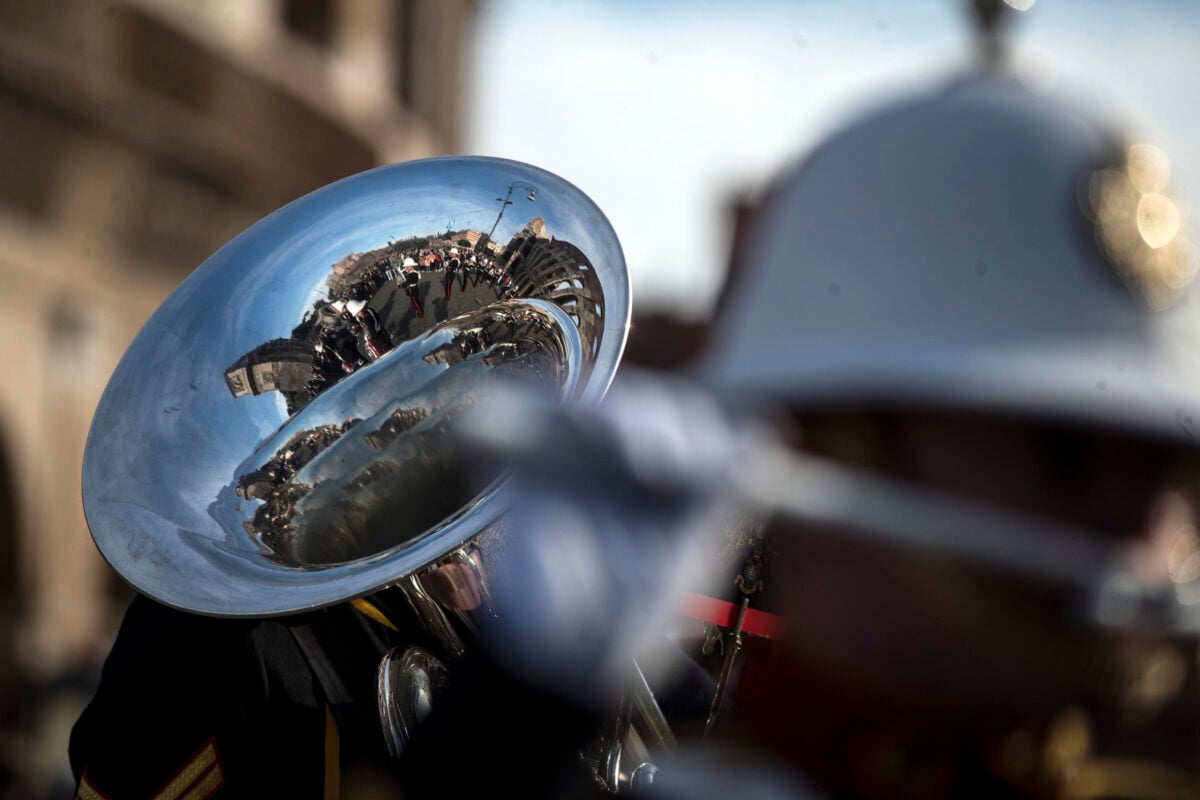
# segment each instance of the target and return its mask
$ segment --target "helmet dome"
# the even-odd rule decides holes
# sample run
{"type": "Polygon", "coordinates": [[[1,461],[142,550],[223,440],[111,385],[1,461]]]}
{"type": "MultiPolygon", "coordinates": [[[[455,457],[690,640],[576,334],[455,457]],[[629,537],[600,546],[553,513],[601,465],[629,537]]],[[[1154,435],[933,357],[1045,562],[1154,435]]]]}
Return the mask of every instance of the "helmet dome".
{"type": "Polygon", "coordinates": [[[775,185],[759,215],[744,253],[742,285],[736,286],[701,374],[722,392],[772,397],[792,404],[872,403],[952,405],[1086,420],[1190,438],[1200,419],[1200,313],[1189,287],[1196,263],[1177,209],[1166,193],[1164,175],[1146,179],[1146,155],[1068,106],[1029,93],[1014,81],[981,74],[870,116],[831,138],[775,185]]]}

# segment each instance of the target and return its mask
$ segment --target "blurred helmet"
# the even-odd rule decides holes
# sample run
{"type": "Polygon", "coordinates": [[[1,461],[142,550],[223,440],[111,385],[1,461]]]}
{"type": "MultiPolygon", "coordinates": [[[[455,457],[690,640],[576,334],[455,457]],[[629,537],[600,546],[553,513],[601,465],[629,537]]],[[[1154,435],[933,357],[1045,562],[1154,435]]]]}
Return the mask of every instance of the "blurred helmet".
{"type": "Polygon", "coordinates": [[[403,262],[403,267],[417,267],[417,262],[411,257],[406,257],[403,262]]]}
{"type": "Polygon", "coordinates": [[[723,390],[818,405],[882,399],[1064,416],[1191,437],[1200,418],[1200,310],[1188,290],[1196,269],[1195,253],[1167,187],[1170,163],[1156,147],[1126,143],[1075,110],[1030,93],[1013,80],[979,75],[874,114],[832,137],[774,187],[751,229],[741,263],[746,278],[735,287],[704,374],[723,390]]]}
{"type": "Polygon", "coordinates": [[[833,136],[775,185],[749,229],[736,283],[701,374],[724,394],[786,406],[800,423],[798,447],[839,463],[793,456],[754,479],[776,482],[775,566],[767,585],[786,621],[781,650],[756,672],[743,670],[739,701],[764,739],[796,760],[823,787],[858,797],[979,796],[1000,786],[1040,796],[1155,796],[1131,790],[1145,774],[1194,787],[1197,604],[1200,566],[1200,473],[1193,435],[1200,412],[1200,309],[1191,288],[1197,262],[1179,210],[1170,196],[1168,159],[1154,147],[1126,142],[1087,116],[1001,76],[979,74],[873,114],[833,136]]]}

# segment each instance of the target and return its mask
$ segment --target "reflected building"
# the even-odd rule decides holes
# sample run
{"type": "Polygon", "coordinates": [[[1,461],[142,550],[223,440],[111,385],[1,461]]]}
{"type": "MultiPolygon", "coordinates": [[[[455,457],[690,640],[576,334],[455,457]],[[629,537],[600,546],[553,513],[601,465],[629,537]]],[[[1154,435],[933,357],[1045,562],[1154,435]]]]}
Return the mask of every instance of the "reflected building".
{"type": "Polygon", "coordinates": [[[341,297],[350,286],[362,280],[364,274],[376,260],[385,260],[390,256],[385,247],[370,253],[353,253],[346,256],[332,266],[330,275],[327,281],[331,295],[335,297],[341,297]]]}
{"type": "MultiPolygon", "coordinates": [[[[1,279],[6,302],[0,335],[25,344],[9,352],[9,372],[22,378],[0,382],[0,662],[0,729],[14,754],[26,752],[13,731],[20,688],[67,671],[92,670],[109,646],[129,594],[97,553],[84,522],[78,488],[88,423],[110,373],[142,324],[174,286],[214,251],[258,219],[312,189],[375,165],[457,151],[461,137],[462,62],[476,8],[471,0],[381,3],[238,0],[64,0],[52,4],[0,2],[0,170],[1,279]]],[[[289,347],[277,342],[251,357],[227,378],[243,392],[293,387],[303,367],[289,347]]],[[[0,793],[34,798],[45,778],[28,761],[0,764],[0,793]]]]}
{"type": "Polygon", "coordinates": [[[240,359],[226,371],[225,378],[231,394],[236,397],[260,394],[271,391],[279,391],[286,394],[302,393],[313,377],[313,359],[301,342],[291,339],[276,339],[268,342],[240,359]]]}
{"type": "Polygon", "coordinates": [[[468,229],[457,232],[454,236],[455,241],[459,243],[465,242],[467,248],[475,249],[478,245],[479,241],[483,238],[484,234],[480,231],[472,229],[468,229]]]}
{"type": "Polygon", "coordinates": [[[522,254],[524,249],[538,240],[548,240],[550,237],[547,231],[544,219],[540,217],[535,217],[522,228],[522,230],[513,235],[505,249],[505,262],[507,267],[511,268],[522,254]]]}
{"type": "Polygon", "coordinates": [[[542,298],[553,302],[567,312],[580,328],[585,352],[595,354],[599,347],[598,333],[603,330],[603,291],[598,277],[584,254],[574,244],[549,237],[542,218],[536,218],[513,238],[506,249],[508,274],[512,276],[512,288],[518,296],[542,298]]]}
{"type": "Polygon", "coordinates": [[[483,232],[472,229],[464,229],[457,231],[448,231],[429,241],[427,246],[436,249],[447,249],[452,247],[472,249],[476,248],[479,242],[484,236],[483,232]]]}

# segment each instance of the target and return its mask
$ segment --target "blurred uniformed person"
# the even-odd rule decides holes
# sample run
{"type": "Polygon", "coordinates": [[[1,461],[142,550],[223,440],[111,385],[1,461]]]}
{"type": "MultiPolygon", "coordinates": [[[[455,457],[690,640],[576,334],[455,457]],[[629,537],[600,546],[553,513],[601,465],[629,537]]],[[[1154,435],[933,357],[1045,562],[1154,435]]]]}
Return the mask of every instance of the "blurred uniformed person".
{"type": "Polygon", "coordinates": [[[449,301],[453,284],[458,271],[462,268],[457,248],[451,248],[448,256],[444,263],[445,300],[449,301]]]}
{"type": "Polygon", "coordinates": [[[828,140],[774,186],[749,233],[745,267],[702,371],[712,385],[741,404],[774,411],[795,462],[764,477],[782,510],[771,529],[779,550],[768,591],[785,611],[785,635],[771,657],[745,665],[734,705],[741,729],[798,768],[827,796],[862,798],[1093,797],[1200,797],[1200,723],[1196,633],[1200,626],[1200,450],[1200,306],[1194,292],[1195,254],[1162,151],[1107,129],[1058,99],[1036,96],[1011,77],[990,68],[870,115],[828,140]]]}
{"type": "MultiPolygon", "coordinates": [[[[745,796],[866,798],[1200,798],[1200,680],[1196,634],[1200,627],[1200,448],[1200,300],[1194,295],[1195,255],[1164,152],[1107,128],[1058,98],[1034,95],[1000,69],[997,43],[989,36],[984,68],[861,119],[828,140],[774,185],[750,230],[739,280],[698,375],[733,407],[772,421],[778,434],[754,455],[718,448],[719,418],[692,425],[689,434],[708,448],[669,458],[662,420],[646,423],[646,402],[631,410],[638,433],[604,457],[582,454],[560,493],[524,504],[527,528],[581,494],[621,485],[614,518],[557,511],[542,580],[520,571],[509,600],[529,586],[614,586],[655,573],[667,584],[676,572],[659,536],[678,498],[663,483],[706,504],[730,482],[738,495],[775,511],[767,532],[771,579],[761,587],[785,619],[774,647],[740,655],[715,742],[734,742],[732,754],[662,763],[649,797],[725,797],[732,783],[745,796]],[[606,477],[620,463],[643,494],[606,477]],[[570,552],[607,553],[569,564],[570,552]]],[[[543,600],[567,634],[600,626],[586,608],[603,608],[610,626],[647,618],[643,603],[593,603],[571,615],[564,601],[543,600]]],[[[566,694],[560,671],[529,658],[525,668],[556,695],[566,694]]],[[[600,452],[620,437],[592,434],[600,452]]]]}
{"type": "Polygon", "coordinates": [[[406,258],[404,262],[404,270],[401,275],[403,287],[410,300],[413,307],[419,317],[423,317],[423,309],[419,297],[420,278],[416,271],[416,261],[411,258],[406,258]]]}

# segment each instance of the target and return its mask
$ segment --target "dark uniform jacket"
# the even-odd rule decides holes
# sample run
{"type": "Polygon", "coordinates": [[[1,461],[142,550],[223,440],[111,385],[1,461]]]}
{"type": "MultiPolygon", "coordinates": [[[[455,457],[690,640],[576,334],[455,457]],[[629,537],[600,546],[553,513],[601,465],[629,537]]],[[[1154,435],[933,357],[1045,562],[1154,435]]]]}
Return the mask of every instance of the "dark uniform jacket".
{"type": "MultiPolygon", "coordinates": [[[[523,798],[599,798],[581,756],[612,717],[601,709],[576,706],[545,687],[530,685],[476,651],[451,665],[451,681],[413,737],[400,764],[389,764],[376,702],[375,673],[380,660],[390,647],[414,644],[436,652],[436,647],[408,616],[393,612],[400,598],[388,598],[386,590],[361,611],[349,604],[295,616],[262,620],[216,619],[175,611],[139,595],[131,605],[104,669],[99,690],[71,732],[70,757],[80,798],[187,800],[242,798],[447,798],[496,796],[497,787],[519,785],[523,798]]],[[[712,691],[686,694],[707,700],[712,691]]]]}
{"type": "Polygon", "coordinates": [[[73,729],[70,745],[71,764],[82,798],[153,798],[160,800],[256,797],[337,798],[339,781],[352,774],[388,775],[389,766],[375,698],[375,672],[382,655],[395,644],[425,643],[420,632],[392,630],[386,618],[373,619],[348,604],[290,617],[261,620],[214,619],[177,611],[140,596],[133,601],[103,670],[99,689],[73,729]]]}

